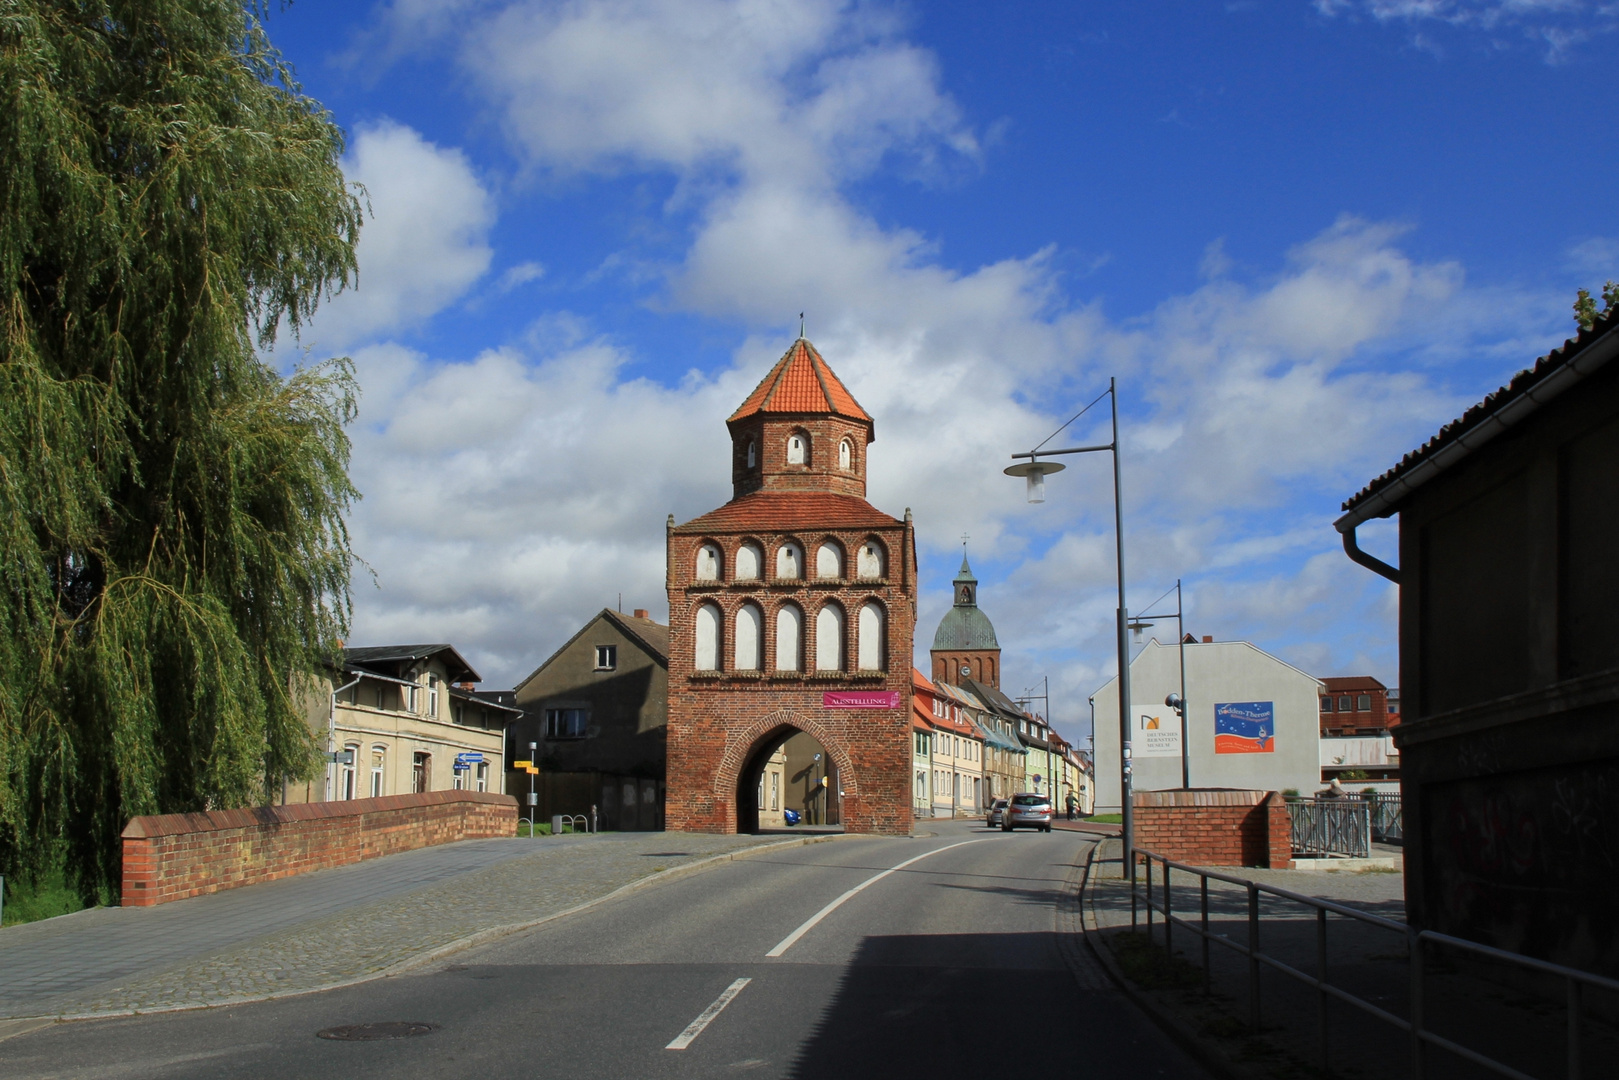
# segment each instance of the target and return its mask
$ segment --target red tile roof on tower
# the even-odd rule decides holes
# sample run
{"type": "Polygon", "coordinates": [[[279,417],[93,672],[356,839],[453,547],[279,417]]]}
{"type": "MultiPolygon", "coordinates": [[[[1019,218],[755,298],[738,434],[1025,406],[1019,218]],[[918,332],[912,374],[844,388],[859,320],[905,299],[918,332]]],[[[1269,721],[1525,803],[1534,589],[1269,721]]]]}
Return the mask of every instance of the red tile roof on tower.
{"type": "Polygon", "coordinates": [[[732,423],[758,413],[828,413],[869,423],[872,419],[855,400],[811,343],[799,337],[728,421],[732,423]]]}
{"type": "Polygon", "coordinates": [[[801,529],[840,529],[893,528],[904,523],[878,510],[859,497],[823,492],[789,492],[757,491],[732,500],[719,508],[677,527],[677,532],[731,531],[760,529],[772,532],[801,529]]]}

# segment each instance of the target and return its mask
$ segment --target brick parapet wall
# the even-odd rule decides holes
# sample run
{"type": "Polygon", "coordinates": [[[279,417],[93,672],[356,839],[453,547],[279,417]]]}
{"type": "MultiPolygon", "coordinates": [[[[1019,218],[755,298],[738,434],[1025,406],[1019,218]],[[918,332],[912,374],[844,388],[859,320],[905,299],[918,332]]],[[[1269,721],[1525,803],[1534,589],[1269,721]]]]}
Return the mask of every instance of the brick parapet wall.
{"type": "Polygon", "coordinates": [[[1172,860],[1196,865],[1288,868],[1292,865],[1290,817],[1283,797],[1276,792],[1206,789],[1186,791],[1136,792],[1133,797],[1135,845],[1172,860]]]}
{"type": "Polygon", "coordinates": [[[148,906],[444,843],[516,835],[517,804],[513,796],[467,791],[441,791],[365,799],[131,818],[122,835],[122,906],[148,906]]]}

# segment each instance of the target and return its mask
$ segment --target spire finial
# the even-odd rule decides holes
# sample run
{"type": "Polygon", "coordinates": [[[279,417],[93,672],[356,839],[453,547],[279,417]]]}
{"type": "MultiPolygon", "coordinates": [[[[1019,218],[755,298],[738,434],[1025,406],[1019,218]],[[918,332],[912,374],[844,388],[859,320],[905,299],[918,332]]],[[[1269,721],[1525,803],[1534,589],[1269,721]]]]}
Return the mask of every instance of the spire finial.
{"type": "Polygon", "coordinates": [[[804,312],[800,312],[800,328],[799,339],[801,340],[805,338],[805,317],[804,312]]]}

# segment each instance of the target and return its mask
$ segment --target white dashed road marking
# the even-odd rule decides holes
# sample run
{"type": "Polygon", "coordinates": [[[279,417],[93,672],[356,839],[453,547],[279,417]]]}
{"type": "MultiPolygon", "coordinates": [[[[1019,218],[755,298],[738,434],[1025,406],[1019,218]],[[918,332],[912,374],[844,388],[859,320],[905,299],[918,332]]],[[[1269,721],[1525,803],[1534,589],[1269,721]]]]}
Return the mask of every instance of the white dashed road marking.
{"type": "Polygon", "coordinates": [[[738,978],[705,1010],[672,1041],[664,1048],[670,1050],[685,1050],[702,1032],[731,1002],[751,980],[750,978],[738,978]]]}

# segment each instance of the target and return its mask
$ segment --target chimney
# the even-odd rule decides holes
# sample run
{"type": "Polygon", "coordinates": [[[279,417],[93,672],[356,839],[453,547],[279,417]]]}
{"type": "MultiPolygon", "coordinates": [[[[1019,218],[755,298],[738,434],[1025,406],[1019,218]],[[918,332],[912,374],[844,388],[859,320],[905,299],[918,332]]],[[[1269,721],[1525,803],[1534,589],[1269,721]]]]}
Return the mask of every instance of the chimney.
{"type": "Polygon", "coordinates": [[[647,609],[634,609],[633,614],[633,618],[645,620],[649,619],[649,613],[647,609]]]}
{"type": "Polygon", "coordinates": [[[1202,639],[1202,643],[1213,643],[1214,639],[1211,635],[1204,635],[1202,639]]]}

